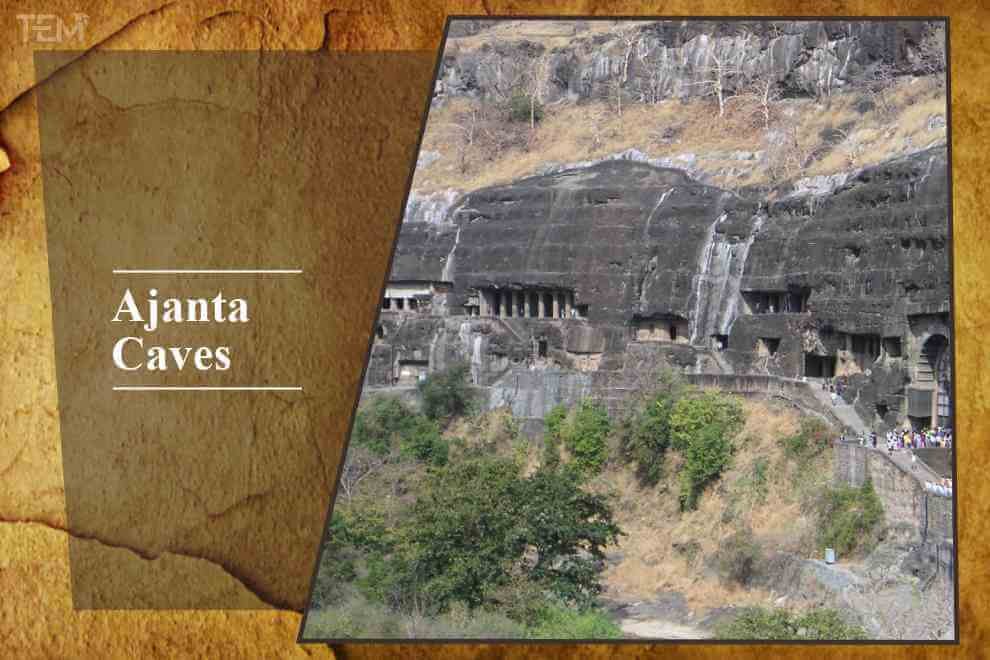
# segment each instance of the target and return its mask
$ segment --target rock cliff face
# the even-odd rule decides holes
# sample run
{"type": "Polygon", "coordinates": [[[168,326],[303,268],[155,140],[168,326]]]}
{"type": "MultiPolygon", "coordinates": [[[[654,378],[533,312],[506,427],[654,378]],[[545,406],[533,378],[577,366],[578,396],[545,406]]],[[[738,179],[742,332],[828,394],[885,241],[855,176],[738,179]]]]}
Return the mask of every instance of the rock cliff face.
{"type": "MultiPolygon", "coordinates": [[[[563,97],[578,99],[604,95],[606,81],[619,75],[625,82],[625,93],[649,101],[705,94],[705,86],[698,83],[709,78],[714,56],[734,73],[726,78],[726,92],[732,92],[760,73],[769,72],[782,85],[786,94],[820,96],[832,90],[867,79],[881,61],[896,74],[919,72],[925,67],[920,46],[928,25],[919,21],[786,21],[774,22],[718,21],[667,21],[634,23],[621,35],[615,32],[588,32],[586,23],[575,21],[574,36],[566,47],[548,48],[537,38],[507,41],[503,39],[469,48],[448,47],[440,70],[440,91],[453,95],[489,95],[520,76],[532,58],[548,52],[552,60],[548,103],[563,97]]],[[[490,25],[483,21],[453,23],[449,42],[457,47],[459,37],[471,34],[476,42],[490,25]]]]}
{"type": "MultiPolygon", "coordinates": [[[[868,424],[889,425],[926,414],[904,388],[931,388],[947,363],[939,362],[951,337],[949,320],[948,183],[946,151],[938,147],[851,174],[832,190],[807,191],[733,192],[698,183],[682,171],[622,160],[538,176],[468,193],[452,203],[443,222],[407,222],[403,224],[390,278],[394,282],[429,282],[437,291],[429,305],[383,312],[384,344],[400,340],[406,356],[415,351],[431,370],[456,361],[470,362],[477,384],[492,384],[514,367],[597,372],[626,370],[627,356],[647,352],[690,373],[768,374],[792,378],[841,376],[849,385],[844,395],[868,424]],[[436,321],[423,326],[424,315],[436,321]]],[[[377,364],[368,374],[384,386],[397,377],[397,365],[377,364]]],[[[373,363],[387,355],[378,347],[373,363]]]]}

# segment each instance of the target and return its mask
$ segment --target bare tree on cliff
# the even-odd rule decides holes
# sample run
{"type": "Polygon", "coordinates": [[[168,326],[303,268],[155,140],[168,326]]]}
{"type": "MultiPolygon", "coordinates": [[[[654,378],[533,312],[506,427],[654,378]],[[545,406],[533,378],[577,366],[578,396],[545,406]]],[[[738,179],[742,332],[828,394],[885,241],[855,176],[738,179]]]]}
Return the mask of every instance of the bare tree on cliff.
{"type": "Polygon", "coordinates": [[[358,484],[366,478],[379,472],[388,463],[387,458],[376,454],[360,446],[355,446],[353,442],[348,449],[347,455],[341,470],[339,482],[341,492],[349,503],[356,492],[358,484]]]}
{"type": "Polygon", "coordinates": [[[481,114],[478,108],[472,108],[468,110],[457,114],[451,125],[458,136],[456,144],[459,171],[463,174],[467,172],[470,164],[470,158],[481,129],[481,114]]]}
{"type": "Polygon", "coordinates": [[[616,113],[619,118],[622,118],[622,103],[623,83],[621,77],[617,76],[612,76],[607,80],[605,87],[605,92],[607,100],[615,104],[616,113]]]}
{"type": "Polygon", "coordinates": [[[745,86],[738,96],[744,107],[744,111],[756,121],[762,125],[764,130],[768,130],[777,110],[777,106],[781,99],[781,91],[778,83],[772,72],[769,71],[756,77],[745,86]]]}
{"type": "Polygon", "coordinates": [[[496,39],[492,38],[482,50],[483,54],[478,63],[478,76],[488,82],[484,88],[484,93],[495,106],[502,108],[507,106],[514,90],[518,87],[524,64],[519,58],[509,59],[498,52],[496,39]]]}
{"type": "Polygon", "coordinates": [[[619,39],[623,46],[622,73],[622,83],[625,84],[628,80],[630,60],[640,38],[635,28],[631,28],[620,32],[619,39]]]}
{"type": "Polygon", "coordinates": [[[639,79],[640,98],[643,103],[655,104],[659,103],[662,97],[663,84],[668,60],[668,54],[667,47],[661,44],[651,47],[648,41],[643,37],[637,45],[637,59],[640,63],[645,73],[645,79],[639,79]]]}
{"type": "MultiPolygon", "coordinates": [[[[709,58],[711,62],[703,71],[704,79],[688,84],[704,86],[706,96],[714,96],[717,101],[719,118],[724,117],[727,102],[736,96],[728,92],[728,80],[731,76],[743,74],[740,69],[732,65],[729,59],[730,53],[718,53],[714,47],[709,58]]],[[[743,45],[749,39],[748,33],[744,38],[743,45]]]]}
{"type": "Polygon", "coordinates": [[[530,106],[530,130],[535,132],[537,105],[543,103],[545,96],[549,90],[552,73],[552,63],[550,54],[545,52],[531,61],[525,76],[524,87],[530,106]]]}

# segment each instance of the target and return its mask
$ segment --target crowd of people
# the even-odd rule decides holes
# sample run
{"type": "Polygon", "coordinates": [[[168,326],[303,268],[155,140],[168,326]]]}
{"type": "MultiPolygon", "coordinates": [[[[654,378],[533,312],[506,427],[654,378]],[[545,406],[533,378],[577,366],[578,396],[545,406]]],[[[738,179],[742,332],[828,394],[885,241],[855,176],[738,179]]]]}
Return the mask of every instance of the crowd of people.
{"type": "MultiPolygon", "coordinates": [[[[910,451],[911,465],[912,471],[917,471],[918,458],[913,450],[927,448],[951,448],[953,444],[953,433],[951,428],[937,427],[920,430],[902,429],[888,430],[885,435],[886,449],[889,455],[893,456],[895,451],[910,451]]],[[[942,478],[934,482],[925,482],[925,490],[933,494],[948,497],[952,497],[952,479],[942,478]]],[[[868,434],[864,433],[858,434],[856,441],[860,446],[878,449],[879,437],[876,431],[872,431],[868,434]]],[[[844,432],[839,438],[839,442],[849,442],[844,432]]]]}
{"type": "MultiPolygon", "coordinates": [[[[953,444],[953,434],[950,428],[937,427],[933,429],[927,428],[919,431],[908,429],[887,431],[885,437],[887,450],[891,453],[896,450],[908,450],[928,448],[951,448],[953,444]]],[[[856,439],[859,445],[878,449],[879,437],[876,431],[872,431],[868,434],[860,433],[856,439]]],[[[840,442],[847,442],[847,437],[843,433],[840,437],[840,442]]]]}

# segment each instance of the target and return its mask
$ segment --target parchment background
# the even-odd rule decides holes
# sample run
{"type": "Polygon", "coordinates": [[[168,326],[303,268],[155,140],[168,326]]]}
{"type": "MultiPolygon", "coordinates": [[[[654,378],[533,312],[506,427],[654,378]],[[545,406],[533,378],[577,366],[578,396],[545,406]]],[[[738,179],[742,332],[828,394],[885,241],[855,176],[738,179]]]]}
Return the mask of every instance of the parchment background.
{"type": "MultiPolygon", "coordinates": [[[[948,15],[951,29],[954,236],[959,522],[959,550],[961,647],[814,647],[592,646],[345,646],[337,650],[347,657],[503,657],[541,653],[561,657],[644,657],[648,655],[759,658],[769,654],[808,657],[988,657],[987,594],[990,559],[987,543],[988,460],[990,376],[987,372],[990,292],[984,277],[990,272],[989,228],[980,213],[986,206],[988,79],[990,72],[990,11],[972,2],[822,2],[812,7],[800,2],[498,2],[432,2],[409,0],[310,2],[271,1],[169,2],[129,1],[114,3],[87,1],[34,3],[15,0],[0,8],[0,198],[0,646],[8,657],[253,657],[328,656],[328,649],[294,645],[300,617],[296,612],[74,612],[71,608],[66,529],[38,136],[35,77],[31,56],[39,44],[23,42],[17,13],[89,14],[85,43],[65,44],[71,49],[226,50],[278,49],[437,50],[446,14],[749,15],[948,15]]],[[[93,539],[83,540],[121,568],[165,580],[181,578],[197,588],[232,591],[247,599],[254,597],[242,582],[214,562],[191,555],[165,553],[152,560],[93,539]],[[153,572],[139,565],[154,562],[153,572]]],[[[387,259],[354,262],[352,277],[374,290],[381,282],[387,259]]],[[[383,216],[379,225],[362,228],[353,240],[364,246],[395,230],[383,216]]],[[[347,327],[361,310],[338,309],[339,327],[347,327]]],[[[359,370],[363,350],[346,359],[359,370]]]]}

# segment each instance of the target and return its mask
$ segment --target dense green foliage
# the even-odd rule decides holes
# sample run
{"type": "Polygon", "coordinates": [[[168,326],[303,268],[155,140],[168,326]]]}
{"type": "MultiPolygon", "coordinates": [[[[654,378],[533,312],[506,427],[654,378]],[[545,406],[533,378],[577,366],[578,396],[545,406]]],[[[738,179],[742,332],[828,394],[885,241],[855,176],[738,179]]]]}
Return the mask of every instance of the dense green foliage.
{"type": "Polygon", "coordinates": [[[397,447],[403,457],[439,465],[447,462],[448,448],[436,423],[422,414],[416,413],[395,397],[377,397],[356,414],[352,438],[354,443],[380,456],[386,456],[397,447]]]}
{"type": "Polygon", "coordinates": [[[568,469],[540,470],[525,478],[514,461],[478,454],[433,472],[422,493],[395,534],[394,549],[382,566],[374,588],[379,598],[398,608],[411,606],[410,597],[428,603],[427,610],[442,611],[453,602],[462,602],[473,608],[485,605],[493,589],[509,581],[512,567],[525,564],[524,575],[569,604],[589,605],[600,590],[595,561],[602,558],[604,545],[614,542],[619,532],[604,497],[582,491],[578,472],[568,469]],[[527,552],[536,554],[529,561],[521,561],[527,552]]]}
{"type": "Polygon", "coordinates": [[[693,510],[697,508],[697,501],[706,486],[718,478],[724,470],[729,467],[734,449],[732,442],[721,430],[713,426],[701,428],[696,437],[692,438],[684,452],[685,460],[680,473],[680,502],[683,510],[693,510]]]}
{"type": "Polygon", "coordinates": [[[383,396],[374,399],[357,413],[351,438],[356,445],[365,447],[379,455],[385,455],[389,453],[398,439],[405,435],[412,423],[413,412],[397,398],[383,396]]]}
{"type": "Polygon", "coordinates": [[[444,424],[454,417],[466,414],[470,410],[473,400],[469,382],[469,367],[460,363],[444,371],[431,374],[417,385],[422,402],[423,413],[430,419],[444,424]]]}
{"type": "Polygon", "coordinates": [[[568,413],[567,408],[561,405],[556,405],[544,418],[544,442],[542,463],[544,467],[553,468],[560,464],[560,450],[562,442],[561,432],[568,413]]]}
{"type": "Polygon", "coordinates": [[[634,464],[638,480],[645,486],[655,486],[662,476],[665,454],[671,443],[670,428],[670,418],[676,401],[683,393],[685,388],[673,373],[666,372],[661,375],[657,390],[649,396],[645,397],[639,406],[634,406],[618,425],[617,432],[619,453],[624,462],[634,464]]]}
{"type": "Polygon", "coordinates": [[[419,613],[413,618],[357,595],[353,595],[346,600],[332,607],[311,611],[307,620],[308,635],[330,639],[356,638],[375,639],[389,638],[456,639],[616,639],[621,637],[621,630],[600,610],[579,610],[556,603],[541,605],[529,623],[523,623],[499,610],[487,608],[471,609],[461,603],[455,603],[445,612],[432,615],[419,613]]]}
{"type": "Polygon", "coordinates": [[[694,441],[701,437],[703,429],[712,429],[725,436],[732,436],[742,428],[744,417],[741,405],[736,398],[714,390],[704,392],[679,398],[670,414],[669,421],[672,447],[681,451],[686,451],[694,441]]]}
{"type": "Polygon", "coordinates": [[[622,637],[621,629],[601,611],[588,609],[584,610],[575,610],[571,608],[560,606],[552,606],[544,609],[541,613],[537,622],[529,630],[528,637],[538,639],[592,639],[596,640],[611,639],[617,639],[622,637]]]}
{"type": "Polygon", "coordinates": [[[841,556],[856,553],[866,554],[876,544],[878,535],[882,527],[884,515],[882,503],[868,480],[862,487],[840,486],[831,488],[825,492],[818,502],[818,543],[821,548],[834,548],[841,556]]]}
{"type": "Polygon", "coordinates": [[[559,435],[577,467],[588,474],[595,474],[601,471],[608,457],[607,439],[610,431],[610,422],[607,411],[602,405],[586,398],[580,402],[561,425],[559,435]]]}
{"type": "Polygon", "coordinates": [[[713,391],[682,397],[674,404],[669,421],[672,446],[681,451],[685,459],[680,474],[680,499],[682,510],[692,510],[696,508],[698,499],[706,486],[719,477],[730,464],[734,449],[732,438],[743,427],[744,415],[738,399],[713,391]]]}
{"type": "Polygon", "coordinates": [[[436,465],[442,465],[447,462],[449,450],[447,442],[443,439],[436,423],[422,415],[413,415],[410,420],[407,431],[401,436],[399,445],[402,456],[409,458],[436,465]]]}
{"type": "Polygon", "coordinates": [[[793,614],[783,609],[769,609],[758,607],[746,608],[730,621],[716,627],[716,637],[720,639],[745,640],[862,640],[867,638],[866,632],[859,626],[846,623],[835,609],[817,609],[799,614],[793,614]]]}

